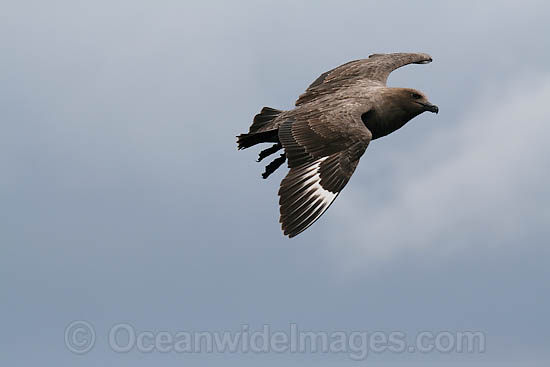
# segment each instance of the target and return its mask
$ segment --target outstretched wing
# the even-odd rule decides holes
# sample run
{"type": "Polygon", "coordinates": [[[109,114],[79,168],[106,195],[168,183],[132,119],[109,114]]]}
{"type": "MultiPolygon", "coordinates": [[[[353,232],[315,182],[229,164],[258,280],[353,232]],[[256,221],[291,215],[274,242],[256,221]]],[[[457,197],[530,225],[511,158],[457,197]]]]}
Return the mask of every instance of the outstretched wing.
{"type": "Polygon", "coordinates": [[[361,81],[362,85],[384,86],[390,73],[394,70],[401,67],[412,63],[419,64],[431,63],[432,59],[428,54],[420,53],[393,53],[391,54],[376,54],[370,55],[368,59],[362,59],[349,62],[324,73],[316,79],[298,99],[296,102],[296,106],[306,103],[325,95],[334,93],[340,90],[354,85],[357,81],[361,81]]]}
{"type": "Polygon", "coordinates": [[[350,179],[362,155],[365,151],[372,137],[371,133],[361,121],[361,109],[350,110],[348,105],[348,112],[341,108],[322,112],[316,111],[298,115],[294,120],[290,120],[282,124],[279,130],[279,138],[285,150],[290,170],[287,175],[282,181],[279,192],[280,219],[284,233],[290,237],[294,237],[310,226],[325,212],[350,179]]]}

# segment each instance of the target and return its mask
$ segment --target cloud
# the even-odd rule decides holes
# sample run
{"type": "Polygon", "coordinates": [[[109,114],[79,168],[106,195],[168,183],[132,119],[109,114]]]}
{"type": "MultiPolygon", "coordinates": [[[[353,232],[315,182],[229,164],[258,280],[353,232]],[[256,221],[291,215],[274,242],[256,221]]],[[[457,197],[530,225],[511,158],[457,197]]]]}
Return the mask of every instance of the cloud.
{"type": "MultiPolygon", "coordinates": [[[[526,246],[541,243],[550,215],[548,208],[550,202],[548,169],[550,150],[547,139],[550,134],[547,104],[550,99],[550,73],[540,77],[526,76],[501,88],[489,88],[480,94],[474,105],[467,108],[464,116],[456,121],[440,121],[451,126],[432,135],[408,151],[401,150],[386,161],[393,173],[384,178],[383,186],[386,191],[384,198],[373,197],[370,185],[351,184],[332,208],[337,218],[334,224],[326,227],[327,246],[345,260],[346,268],[375,263],[412,253],[430,252],[430,256],[450,254],[470,246],[526,246]]],[[[391,137],[385,140],[383,144],[391,144],[391,137]]],[[[443,120],[445,116],[440,114],[438,119],[443,120]]]]}

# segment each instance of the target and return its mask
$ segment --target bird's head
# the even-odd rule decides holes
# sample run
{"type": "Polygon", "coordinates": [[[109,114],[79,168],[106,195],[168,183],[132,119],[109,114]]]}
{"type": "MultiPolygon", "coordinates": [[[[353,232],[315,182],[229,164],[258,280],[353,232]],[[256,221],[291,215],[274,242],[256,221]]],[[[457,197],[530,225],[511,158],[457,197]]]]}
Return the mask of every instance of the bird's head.
{"type": "Polygon", "coordinates": [[[432,112],[438,114],[439,108],[435,105],[430,102],[425,94],[417,90],[409,88],[399,88],[396,93],[398,98],[400,107],[415,116],[422,113],[426,111],[432,112]]]}

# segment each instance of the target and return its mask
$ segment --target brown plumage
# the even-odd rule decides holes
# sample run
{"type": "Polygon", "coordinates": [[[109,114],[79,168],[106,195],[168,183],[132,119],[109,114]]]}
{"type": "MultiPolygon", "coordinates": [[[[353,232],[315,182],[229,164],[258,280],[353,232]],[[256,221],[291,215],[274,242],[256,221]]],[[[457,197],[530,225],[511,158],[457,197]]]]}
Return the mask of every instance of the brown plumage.
{"type": "Polygon", "coordinates": [[[290,170],[281,183],[279,191],[280,220],[284,234],[293,237],[305,230],[325,212],[349,180],[371,140],[387,135],[401,127],[414,117],[426,111],[438,113],[438,107],[430,103],[425,95],[417,90],[406,88],[391,88],[386,86],[386,79],[392,71],[407,64],[422,64],[432,62],[430,55],[418,53],[395,53],[391,54],[375,54],[366,59],[352,61],[324,73],[312,83],[298,99],[293,110],[283,111],[265,107],[256,115],[248,133],[238,136],[238,149],[244,149],[259,143],[270,142],[275,144],[260,153],[258,161],[284,148],[284,153],[268,165],[262,177],[266,178],[287,160],[290,170]]]}

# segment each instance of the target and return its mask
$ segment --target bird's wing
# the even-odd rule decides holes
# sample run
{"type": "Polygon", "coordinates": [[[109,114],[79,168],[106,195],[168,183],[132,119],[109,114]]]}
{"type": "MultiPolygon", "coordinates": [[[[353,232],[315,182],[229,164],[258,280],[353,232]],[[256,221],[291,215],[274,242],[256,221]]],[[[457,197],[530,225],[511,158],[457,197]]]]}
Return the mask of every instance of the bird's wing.
{"type": "Polygon", "coordinates": [[[392,53],[390,54],[376,54],[370,55],[368,59],[362,59],[349,62],[324,73],[316,79],[298,99],[296,102],[296,106],[309,102],[325,95],[335,93],[353,85],[360,79],[363,85],[384,86],[389,75],[393,70],[412,63],[419,64],[429,63],[433,60],[428,54],[420,53],[392,53]]]}
{"type": "Polygon", "coordinates": [[[351,108],[347,107],[325,111],[316,111],[298,114],[294,120],[289,120],[282,124],[279,130],[279,138],[285,150],[290,170],[282,182],[279,190],[280,220],[284,233],[290,237],[296,236],[315,222],[327,209],[348,182],[371,139],[372,135],[360,118],[366,107],[360,108],[351,108]]]}

